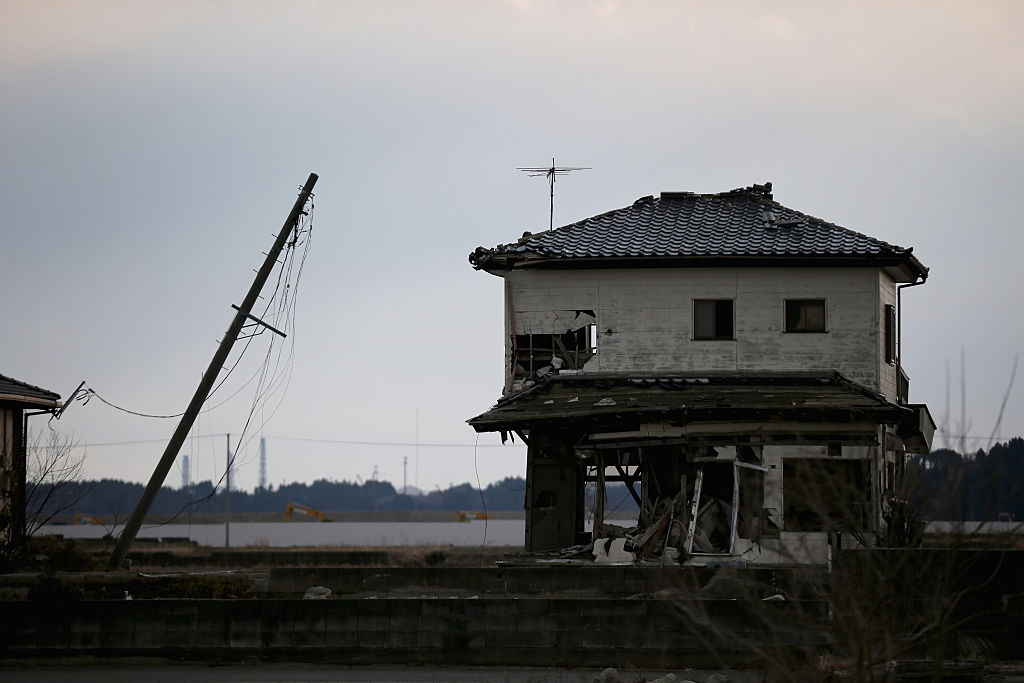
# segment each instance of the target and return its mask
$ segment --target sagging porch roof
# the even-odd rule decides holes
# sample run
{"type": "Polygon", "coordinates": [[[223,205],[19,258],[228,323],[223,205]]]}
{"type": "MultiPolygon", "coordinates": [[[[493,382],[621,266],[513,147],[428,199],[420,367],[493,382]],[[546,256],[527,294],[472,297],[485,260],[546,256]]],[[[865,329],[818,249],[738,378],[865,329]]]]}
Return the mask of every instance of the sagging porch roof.
{"type": "Polygon", "coordinates": [[[478,432],[531,429],[543,425],[632,422],[638,420],[664,420],[681,424],[695,421],[774,420],[811,421],[831,420],[844,422],[865,421],[881,424],[916,423],[916,410],[889,402],[882,396],[834,372],[813,372],[721,374],[705,373],[692,375],[637,373],[588,373],[584,375],[549,375],[530,387],[501,399],[488,411],[467,421],[478,432]]]}

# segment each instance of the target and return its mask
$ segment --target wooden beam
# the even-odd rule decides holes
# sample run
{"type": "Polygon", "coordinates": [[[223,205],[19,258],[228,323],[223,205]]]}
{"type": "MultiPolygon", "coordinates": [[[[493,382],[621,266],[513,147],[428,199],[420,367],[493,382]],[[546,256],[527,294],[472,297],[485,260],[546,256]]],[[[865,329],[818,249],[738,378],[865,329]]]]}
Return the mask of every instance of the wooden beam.
{"type": "Polygon", "coordinates": [[[615,464],[614,466],[619,473],[626,485],[629,492],[637,504],[637,505],[641,505],[641,501],[640,497],[635,490],[634,487],[635,478],[630,478],[628,474],[624,470],[621,465],[615,464]]]}

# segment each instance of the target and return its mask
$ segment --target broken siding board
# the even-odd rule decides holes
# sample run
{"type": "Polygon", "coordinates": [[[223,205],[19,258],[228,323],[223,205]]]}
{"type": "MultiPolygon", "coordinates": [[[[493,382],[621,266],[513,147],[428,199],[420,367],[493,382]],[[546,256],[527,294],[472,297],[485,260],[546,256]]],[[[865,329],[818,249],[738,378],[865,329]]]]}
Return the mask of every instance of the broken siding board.
{"type": "Polygon", "coordinates": [[[562,334],[580,329],[594,322],[595,318],[586,313],[573,310],[555,310],[533,311],[520,310],[515,312],[515,329],[517,334],[562,334]]]}

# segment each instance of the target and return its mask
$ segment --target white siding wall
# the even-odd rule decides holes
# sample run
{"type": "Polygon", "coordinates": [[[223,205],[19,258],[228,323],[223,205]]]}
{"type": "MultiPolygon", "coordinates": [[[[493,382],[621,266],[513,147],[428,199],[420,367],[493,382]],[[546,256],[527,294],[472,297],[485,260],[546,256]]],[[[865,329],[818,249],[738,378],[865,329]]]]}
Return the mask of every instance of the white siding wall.
{"type": "Polygon", "coordinates": [[[585,371],[669,371],[673,372],[736,371],[838,370],[851,379],[877,390],[881,369],[879,275],[875,268],[710,268],[666,269],[549,270],[507,272],[506,303],[506,373],[511,349],[508,345],[514,319],[517,334],[559,332],[555,311],[593,310],[597,313],[598,355],[585,365],[585,371]],[[696,341],[692,339],[692,300],[697,299],[734,299],[735,341],[696,341]],[[828,333],[784,333],[784,300],[788,298],[825,298],[828,333]]]}

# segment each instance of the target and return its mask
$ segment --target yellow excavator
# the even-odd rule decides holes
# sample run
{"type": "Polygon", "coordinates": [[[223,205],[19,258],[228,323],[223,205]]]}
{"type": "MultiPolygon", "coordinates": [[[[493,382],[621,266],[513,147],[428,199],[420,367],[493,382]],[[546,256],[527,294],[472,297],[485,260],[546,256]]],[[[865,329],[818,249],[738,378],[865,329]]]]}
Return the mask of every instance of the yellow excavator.
{"type": "Polygon", "coordinates": [[[484,520],[491,520],[491,516],[484,512],[471,512],[457,511],[458,521],[464,523],[468,523],[471,519],[484,520]]]}
{"type": "Polygon", "coordinates": [[[301,513],[308,516],[317,518],[321,522],[330,522],[331,520],[327,518],[319,511],[311,507],[297,503],[289,502],[286,507],[284,522],[292,522],[292,511],[301,513]]]}
{"type": "Polygon", "coordinates": [[[103,525],[103,522],[96,516],[86,513],[79,513],[74,517],[73,525],[88,524],[103,525]]]}

